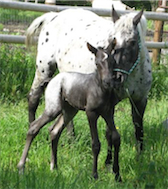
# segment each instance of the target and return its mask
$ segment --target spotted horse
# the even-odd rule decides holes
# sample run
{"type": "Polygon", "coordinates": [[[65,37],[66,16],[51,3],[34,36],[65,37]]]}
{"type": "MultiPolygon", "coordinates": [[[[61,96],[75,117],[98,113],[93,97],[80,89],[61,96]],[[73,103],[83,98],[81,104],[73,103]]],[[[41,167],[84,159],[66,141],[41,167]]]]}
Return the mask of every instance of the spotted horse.
{"type": "MultiPolygon", "coordinates": [[[[91,52],[89,52],[86,46],[86,42],[89,41],[93,46],[97,47],[101,46],[104,50],[115,37],[117,41],[117,44],[113,52],[116,63],[114,67],[115,75],[114,79],[116,84],[115,91],[117,98],[115,104],[126,98],[129,98],[132,109],[132,117],[135,128],[135,134],[137,141],[137,146],[140,152],[143,147],[143,117],[147,102],[147,96],[151,86],[152,79],[151,64],[148,51],[145,45],[146,25],[146,20],[141,10],[139,13],[130,13],[119,17],[119,16],[113,7],[112,14],[112,20],[106,20],[89,11],[80,9],[71,9],[65,10],[59,13],[47,13],[34,20],[27,31],[27,44],[30,45],[36,35],[39,35],[38,42],[38,49],[36,61],[36,71],[34,80],[28,97],[29,109],[29,122],[31,123],[35,118],[35,113],[39,103],[40,98],[48,81],[50,80],[57,69],[61,72],[72,72],[91,73],[95,71],[96,67],[94,63],[95,58],[91,52]]],[[[111,163],[111,151],[109,151],[109,157],[105,164],[111,163]]],[[[106,132],[108,138],[109,133],[108,128],[106,132]]]]}

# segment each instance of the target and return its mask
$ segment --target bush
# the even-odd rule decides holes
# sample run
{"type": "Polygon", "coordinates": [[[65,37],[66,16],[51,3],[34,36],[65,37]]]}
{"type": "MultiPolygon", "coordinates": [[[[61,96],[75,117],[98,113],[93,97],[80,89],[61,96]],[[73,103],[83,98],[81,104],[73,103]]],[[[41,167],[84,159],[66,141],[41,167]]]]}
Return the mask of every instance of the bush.
{"type": "Polygon", "coordinates": [[[35,70],[35,56],[30,55],[26,50],[24,46],[18,45],[1,45],[0,52],[0,99],[2,100],[6,100],[8,99],[10,101],[15,102],[21,99],[21,98],[25,98],[29,90],[34,76],[35,70]]]}

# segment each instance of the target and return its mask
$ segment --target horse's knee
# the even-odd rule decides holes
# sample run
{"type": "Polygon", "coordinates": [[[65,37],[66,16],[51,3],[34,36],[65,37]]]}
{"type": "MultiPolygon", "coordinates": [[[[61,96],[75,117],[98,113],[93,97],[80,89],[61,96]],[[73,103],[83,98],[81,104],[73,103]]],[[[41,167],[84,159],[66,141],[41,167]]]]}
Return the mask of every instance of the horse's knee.
{"type": "Polygon", "coordinates": [[[112,133],[112,143],[115,145],[113,146],[119,147],[121,142],[120,135],[117,131],[116,131],[112,133]]]}
{"type": "Polygon", "coordinates": [[[43,91],[40,86],[39,88],[35,90],[31,89],[31,90],[28,95],[28,105],[29,117],[29,121],[30,123],[34,121],[35,119],[35,113],[37,108],[39,104],[40,99],[43,92],[43,91]]]}
{"type": "Polygon", "coordinates": [[[99,142],[95,142],[97,143],[93,143],[92,146],[92,150],[94,155],[98,155],[100,151],[101,145],[101,143],[99,142]]]}
{"type": "Polygon", "coordinates": [[[37,106],[38,106],[39,101],[40,97],[41,96],[38,97],[36,93],[36,95],[31,91],[28,95],[28,102],[29,110],[31,111],[35,111],[37,106]]]}
{"type": "Polygon", "coordinates": [[[58,136],[59,136],[64,128],[64,120],[62,115],[61,115],[54,124],[55,125],[52,125],[49,129],[50,136],[51,140],[53,140],[58,136]]]}
{"type": "Polygon", "coordinates": [[[136,139],[141,142],[143,141],[143,129],[141,128],[136,128],[135,133],[136,139]]]}

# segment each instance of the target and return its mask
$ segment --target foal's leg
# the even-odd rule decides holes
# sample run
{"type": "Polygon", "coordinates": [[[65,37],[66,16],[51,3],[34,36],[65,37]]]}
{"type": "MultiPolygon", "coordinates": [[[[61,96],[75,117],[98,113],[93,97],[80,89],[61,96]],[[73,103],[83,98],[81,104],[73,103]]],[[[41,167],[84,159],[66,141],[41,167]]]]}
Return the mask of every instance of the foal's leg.
{"type": "Polygon", "coordinates": [[[29,129],[27,134],[26,143],[23,151],[22,156],[19,162],[17,168],[18,166],[19,171],[22,172],[24,171],[24,169],[26,158],[28,154],[28,152],[30,148],[31,144],[33,140],[36,136],[42,127],[46,124],[54,119],[55,117],[48,116],[45,112],[44,112],[41,117],[40,117],[32,123],[30,128],[29,129]]]}
{"type": "Polygon", "coordinates": [[[107,111],[105,116],[101,116],[105,119],[107,125],[106,136],[106,137],[108,144],[108,151],[106,161],[105,160],[106,165],[111,163],[112,159],[112,146],[114,146],[114,155],[113,172],[115,173],[115,177],[116,181],[122,182],[119,170],[119,156],[120,140],[120,136],[118,132],[115,127],[113,117],[113,113],[107,113],[107,111]]]}
{"type": "Polygon", "coordinates": [[[52,169],[57,168],[57,147],[59,138],[64,128],[64,124],[63,115],[61,114],[56,121],[53,126],[49,128],[50,135],[51,141],[51,157],[50,170],[54,170],[52,169]]]}
{"type": "Polygon", "coordinates": [[[50,131],[51,142],[52,144],[51,155],[51,159],[50,170],[54,170],[52,169],[57,168],[57,152],[58,142],[60,137],[63,130],[73,118],[76,115],[77,111],[77,110],[68,105],[67,104],[65,108],[64,106],[63,116],[62,113],[59,117],[56,122],[49,131],[50,131]]]}
{"type": "Polygon", "coordinates": [[[130,100],[132,107],[132,115],[133,121],[135,128],[135,134],[137,141],[137,149],[139,154],[142,151],[143,147],[143,117],[147,102],[147,98],[145,98],[139,101],[136,101],[130,100]]]}
{"type": "Polygon", "coordinates": [[[92,144],[93,160],[93,176],[96,180],[98,178],[97,165],[98,157],[100,150],[101,145],[99,140],[97,128],[97,120],[99,116],[94,112],[92,111],[93,112],[89,111],[86,111],[87,116],[89,123],[91,134],[92,140],[92,144]]]}

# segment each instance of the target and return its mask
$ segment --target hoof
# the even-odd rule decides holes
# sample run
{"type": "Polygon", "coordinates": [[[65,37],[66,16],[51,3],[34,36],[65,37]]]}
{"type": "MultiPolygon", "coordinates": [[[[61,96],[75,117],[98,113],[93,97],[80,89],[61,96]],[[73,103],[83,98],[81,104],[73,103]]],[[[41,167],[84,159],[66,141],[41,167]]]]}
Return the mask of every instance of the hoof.
{"type": "Polygon", "coordinates": [[[121,176],[118,174],[116,174],[115,177],[116,182],[122,182],[121,176]]]}
{"type": "Polygon", "coordinates": [[[112,159],[106,159],[105,164],[105,166],[108,166],[112,164],[112,159]]]}
{"type": "Polygon", "coordinates": [[[98,173],[93,173],[93,177],[96,181],[98,178],[98,173]]]}
{"type": "Polygon", "coordinates": [[[17,166],[19,173],[20,174],[24,174],[24,167],[23,163],[21,163],[19,162],[17,166]]]}

